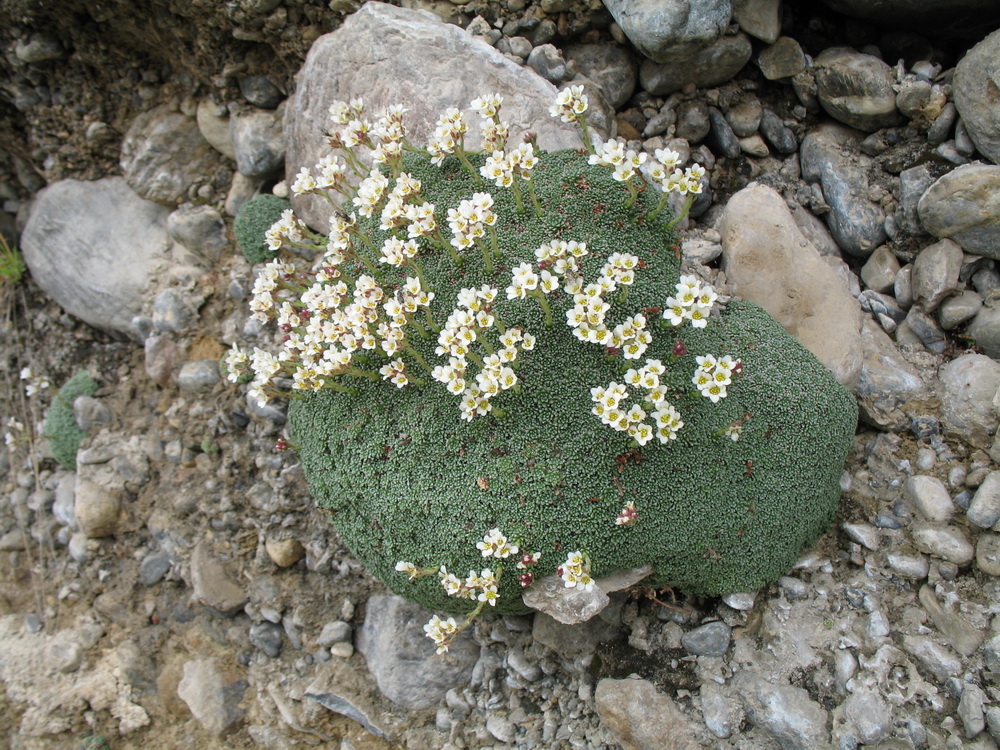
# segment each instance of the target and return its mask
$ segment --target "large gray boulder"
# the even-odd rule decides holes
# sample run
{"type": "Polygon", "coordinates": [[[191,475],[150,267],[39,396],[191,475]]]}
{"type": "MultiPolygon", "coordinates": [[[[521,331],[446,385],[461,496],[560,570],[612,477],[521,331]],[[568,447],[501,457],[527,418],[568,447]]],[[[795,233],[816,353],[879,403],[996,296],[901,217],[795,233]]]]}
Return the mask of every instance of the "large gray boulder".
{"type": "MultiPolygon", "coordinates": [[[[296,94],[288,101],[285,112],[286,173],[290,181],[302,166],[312,167],[328,151],[322,131],[332,126],[327,109],[334,101],[361,98],[373,119],[393,103],[407,107],[405,119],[409,142],[425,146],[441,113],[453,106],[465,111],[469,125],[468,145],[479,147],[478,117],[467,108],[475,97],[496,92],[505,98],[500,117],[510,125],[510,142],[517,144],[525,132],[535,132],[541,149],[579,148],[582,144],[578,128],[550,116],[549,110],[559,90],[530,69],[512,62],[480,38],[445,23],[429,12],[408,10],[371,1],[350,17],[335,31],[316,39],[298,76],[296,94]]],[[[326,202],[311,196],[292,200],[297,215],[315,228],[326,232],[331,209],[326,202]]],[[[600,135],[609,131],[613,115],[594,87],[587,116],[589,126],[600,135]]]]}
{"type": "Polygon", "coordinates": [[[752,184],[734,195],[725,208],[720,225],[723,250],[723,268],[737,295],[761,306],[820,360],[842,384],[851,389],[857,385],[861,370],[863,355],[860,334],[862,316],[860,308],[844,282],[801,233],[782,197],[772,188],[757,184],[752,184]]]}
{"type": "Polygon", "coordinates": [[[931,185],[919,200],[917,210],[921,223],[925,230],[936,237],[949,238],[959,244],[968,253],[1000,259],[1000,166],[973,163],[961,166],[946,174],[931,185]]]}
{"type": "Polygon", "coordinates": [[[979,42],[959,62],[954,73],[953,90],[954,102],[970,136],[980,152],[995,164],[1000,164],[1000,29],[979,42]]]}
{"type": "Polygon", "coordinates": [[[687,59],[719,38],[727,28],[732,16],[732,0],[674,0],[667,2],[660,0],[604,0],[605,5],[625,34],[642,54],[659,63],[677,62],[687,59]]]}
{"type": "Polygon", "coordinates": [[[54,183],[39,193],[21,240],[24,257],[34,279],[43,290],[69,313],[96,328],[116,334],[137,338],[131,319],[142,312],[144,301],[151,298],[145,291],[174,262],[176,247],[165,228],[169,209],[138,197],[120,176],[91,182],[65,180],[54,183]]]}

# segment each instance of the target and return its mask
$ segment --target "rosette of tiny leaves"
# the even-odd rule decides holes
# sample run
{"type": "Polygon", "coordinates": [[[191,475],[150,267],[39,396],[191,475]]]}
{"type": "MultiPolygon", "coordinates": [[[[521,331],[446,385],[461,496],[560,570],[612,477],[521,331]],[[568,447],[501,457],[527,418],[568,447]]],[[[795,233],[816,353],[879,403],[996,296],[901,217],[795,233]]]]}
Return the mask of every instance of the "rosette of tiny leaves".
{"type": "Polygon", "coordinates": [[[277,255],[278,248],[268,244],[266,234],[271,227],[282,218],[283,212],[291,208],[289,201],[271,194],[263,194],[253,198],[241,207],[234,222],[234,233],[237,243],[248,261],[255,264],[270,260],[277,255]]]}

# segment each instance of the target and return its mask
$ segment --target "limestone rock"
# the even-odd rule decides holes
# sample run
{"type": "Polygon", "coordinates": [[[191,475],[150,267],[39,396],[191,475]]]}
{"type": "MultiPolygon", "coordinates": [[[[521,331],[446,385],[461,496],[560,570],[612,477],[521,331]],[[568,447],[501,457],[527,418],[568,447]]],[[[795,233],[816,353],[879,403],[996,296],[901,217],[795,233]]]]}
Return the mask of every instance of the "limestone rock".
{"type": "MultiPolygon", "coordinates": [[[[987,36],[974,46],[959,62],[955,70],[953,88],[954,102],[970,136],[979,151],[995,164],[1000,164],[1000,75],[1000,29],[987,36]]],[[[983,4],[992,8],[996,12],[995,4],[989,5],[989,0],[982,0],[983,4]]]]}
{"type": "Polygon", "coordinates": [[[40,193],[23,234],[21,245],[26,262],[36,283],[69,313],[96,328],[133,338],[137,336],[132,324],[132,318],[142,313],[148,287],[167,265],[173,262],[174,245],[166,230],[168,209],[138,197],[121,177],[113,177],[91,182],[65,180],[54,183],[40,193]]]}
{"type": "Polygon", "coordinates": [[[896,108],[895,78],[891,67],[877,57],[857,52],[847,47],[833,47],[825,50],[816,57],[814,73],[819,101],[824,110],[834,118],[852,127],[868,132],[898,124],[902,119],[896,108]]]}
{"type": "Polygon", "coordinates": [[[696,2],[689,0],[667,3],[657,0],[605,0],[605,5],[628,38],[643,55],[658,63],[677,63],[690,57],[719,38],[725,31],[731,19],[732,11],[732,0],[709,0],[705,2],[696,2]]]}
{"type": "Polygon", "coordinates": [[[598,683],[595,693],[596,707],[603,726],[608,729],[625,750],[694,750],[700,746],[693,728],[687,718],[670,696],[659,692],[651,682],[641,679],[627,679],[623,680],[603,679],[598,683]]]}
{"type": "Polygon", "coordinates": [[[734,676],[733,683],[743,701],[747,716],[752,723],[765,730],[786,750],[812,750],[829,745],[829,733],[827,729],[827,711],[809,697],[808,692],[801,688],[773,684],[756,672],[744,671],[734,676]]]}
{"type": "MultiPolygon", "coordinates": [[[[485,42],[427,12],[407,10],[382,3],[367,3],[333,32],[320,37],[313,44],[299,74],[296,92],[285,106],[286,174],[290,181],[302,166],[312,167],[328,151],[321,131],[329,120],[328,107],[335,101],[362,97],[367,111],[373,118],[395,103],[408,107],[405,121],[410,141],[425,145],[441,113],[450,106],[466,110],[471,99],[494,91],[505,98],[501,117],[510,124],[510,140],[515,144],[526,131],[537,133],[539,147],[546,150],[580,147],[579,130],[550,116],[548,111],[557,94],[557,88],[530,70],[511,61],[485,42]]],[[[293,199],[297,216],[325,233],[328,229],[329,204],[311,195],[293,199]]],[[[587,114],[590,128],[601,137],[609,132],[613,114],[594,91],[587,114]]],[[[478,137],[470,135],[470,145],[478,148],[478,137]]]]}
{"type": "Polygon", "coordinates": [[[843,385],[853,389],[857,385],[862,365],[862,351],[860,333],[862,318],[860,308],[846,286],[801,233],[781,196],[772,189],[761,185],[751,185],[732,197],[723,214],[720,226],[723,249],[723,268],[738,295],[762,306],[825,365],[843,385]]]}
{"type": "Polygon", "coordinates": [[[218,162],[218,153],[201,134],[196,119],[163,106],[138,114],[123,139],[120,164],[129,187],[141,198],[173,207],[185,200],[191,187],[211,174],[218,162]]]}
{"type": "Polygon", "coordinates": [[[957,289],[964,257],[960,246],[950,240],[944,239],[921,250],[913,264],[912,277],[912,290],[914,302],[922,305],[925,311],[932,312],[937,308],[943,299],[957,289]]]}
{"type": "Polygon", "coordinates": [[[194,590],[193,596],[195,601],[224,615],[233,615],[242,610],[248,600],[248,594],[229,575],[219,561],[213,557],[206,543],[201,542],[195,546],[191,559],[191,584],[194,590]]]}
{"type": "Polygon", "coordinates": [[[177,693],[189,708],[197,721],[207,730],[215,734],[221,734],[242,719],[244,712],[239,706],[242,696],[248,685],[246,680],[229,678],[221,672],[214,658],[190,660],[183,666],[183,676],[178,685],[177,693]]]}
{"type": "Polygon", "coordinates": [[[638,66],[633,54],[627,49],[615,43],[599,43],[595,44],[576,44],[567,46],[564,51],[565,60],[575,65],[578,74],[590,79],[601,88],[609,105],[616,110],[622,107],[633,96],[638,80],[638,66]]]}
{"type": "Polygon", "coordinates": [[[587,621],[607,607],[610,601],[607,594],[635,585],[652,571],[647,566],[639,569],[618,572],[605,578],[596,580],[596,585],[589,590],[585,590],[578,587],[567,588],[561,578],[556,575],[547,576],[536,581],[522,592],[522,599],[526,605],[549,615],[564,624],[571,625],[587,621]]]}
{"type": "Polygon", "coordinates": [[[975,446],[985,447],[990,441],[1000,422],[997,416],[994,400],[1000,387],[1000,363],[985,355],[970,353],[961,356],[944,365],[939,372],[939,377],[944,387],[941,410],[946,429],[975,446]]]}
{"type": "Polygon", "coordinates": [[[75,520],[80,529],[88,538],[94,539],[114,535],[118,529],[122,507],[122,499],[119,487],[103,486],[78,476],[75,489],[75,520]]]}
{"type": "Polygon", "coordinates": [[[917,205],[920,221],[926,231],[935,236],[954,240],[968,253],[1000,259],[1000,166],[987,165],[976,163],[961,166],[938,179],[922,196],[917,205]]]}

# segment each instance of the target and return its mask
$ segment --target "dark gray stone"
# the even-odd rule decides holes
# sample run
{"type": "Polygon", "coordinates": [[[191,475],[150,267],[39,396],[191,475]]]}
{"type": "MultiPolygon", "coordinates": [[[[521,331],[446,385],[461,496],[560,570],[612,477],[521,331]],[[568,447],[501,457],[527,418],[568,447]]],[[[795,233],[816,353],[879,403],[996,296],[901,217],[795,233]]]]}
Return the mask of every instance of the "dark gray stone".
{"type": "Polygon", "coordinates": [[[259,75],[244,76],[238,81],[241,92],[248,102],[254,106],[266,109],[274,109],[284,100],[284,94],[268,77],[259,75]]]}
{"type": "Polygon", "coordinates": [[[143,585],[150,586],[160,581],[170,569],[172,565],[169,555],[161,552],[151,554],[144,558],[139,568],[139,577],[140,581],[143,585]]]}
{"type": "Polygon", "coordinates": [[[938,309],[938,319],[941,326],[946,331],[954,329],[975,317],[983,307],[982,297],[976,291],[965,290],[944,300],[938,309]]]}
{"type": "Polygon", "coordinates": [[[947,337],[932,317],[919,307],[912,307],[907,315],[905,322],[909,328],[929,351],[939,354],[943,353],[948,344],[947,337]]]}
{"type": "Polygon", "coordinates": [[[902,229],[911,234],[920,234],[925,231],[918,214],[918,202],[925,192],[933,184],[934,179],[927,165],[919,165],[900,172],[901,199],[897,219],[902,229]]]}
{"type": "Polygon", "coordinates": [[[562,51],[566,61],[573,64],[577,73],[589,79],[600,87],[609,105],[616,110],[622,108],[635,92],[638,80],[638,65],[632,53],[627,49],[615,43],[607,42],[591,44],[576,44],[568,46],[562,51]]]}
{"type": "Polygon", "coordinates": [[[738,157],[741,152],[740,143],[725,117],[719,110],[713,107],[708,107],[711,128],[711,145],[720,155],[732,158],[738,157]]]}
{"type": "Polygon", "coordinates": [[[678,107],[675,133],[678,138],[683,138],[692,143],[699,143],[707,136],[711,128],[708,106],[700,100],[682,102],[678,107]]]}
{"type": "Polygon", "coordinates": [[[770,109],[765,107],[762,112],[760,123],[760,132],[767,141],[779,154],[793,154],[798,148],[798,143],[793,131],[784,124],[781,118],[770,109]]]}
{"type": "Polygon", "coordinates": [[[933,145],[938,145],[946,141],[951,133],[957,118],[957,109],[953,102],[947,102],[940,113],[928,130],[927,135],[928,142],[933,145]]]}
{"type": "Polygon", "coordinates": [[[175,332],[180,331],[190,324],[195,318],[195,312],[175,289],[166,289],[157,296],[153,305],[152,318],[154,327],[160,332],[175,332]]]}
{"type": "Polygon", "coordinates": [[[758,98],[751,94],[741,101],[730,105],[725,112],[727,120],[736,135],[741,138],[745,138],[754,135],[760,126],[762,115],[762,107],[758,98]]]}
{"type": "Polygon", "coordinates": [[[725,36],[681,63],[660,64],[651,60],[644,60],[640,66],[639,77],[642,88],[651,94],[659,96],[679,91],[689,84],[702,88],[719,85],[733,79],[750,59],[752,48],[749,40],[743,33],[732,36],[725,36]]]}
{"type": "Polygon", "coordinates": [[[177,377],[178,386],[183,390],[190,392],[206,392],[211,390],[221,379],[218,362],[214,360],[200,360],[186,363],[181,367],[177,377]]]}
{"type": "Polygon", "coordinates": [[[726,624],[720,621],[706,624],[687,632],[682,636],[681,641],[683,648],[692,654],[700,656],[720,656],[724,654],[729,646],[731,638],[731,630],[726,624]]]}
{"type": "Polygon", "coordinates": [[[825,125],[807,135],[801,144],[800,155],[802,174],[807,181],[821,184],[823,195],[832,209],[827,216],[827,225],[843,251],[857,257],[867,257],[886,240],[884,212],[867,198],[869,160],[864,156],[847,157],[843,151],[857,141],[856,133],[836,125],[825,125]]]}
{"type": "Polygon", "coordinates": [[[266,621],[251,625],[249,632],[249,638],[252,644],[268,656],[275,659],[279,656],[283,646],[283,635],[284,631],[280,625],[266,621]]]}
{"type": "Polygon", "coordinates": [[[656,62],[676,64],[686,60],[717,40],[725,31],[731,19],[731,0],[709,0],[705,2],[695,2],[687,0],[666,4],[659,0],[605,0],[605,5],[624,33],[642,54],[656,62]]]}
{"type": "Polygon", "coordinates": [[[967,328],[967,332],[975,341],[977,345],[981,347],[983,352],[994,359],[1000,359],[1000,308],[987,304],[976,315],[967,328]]]}

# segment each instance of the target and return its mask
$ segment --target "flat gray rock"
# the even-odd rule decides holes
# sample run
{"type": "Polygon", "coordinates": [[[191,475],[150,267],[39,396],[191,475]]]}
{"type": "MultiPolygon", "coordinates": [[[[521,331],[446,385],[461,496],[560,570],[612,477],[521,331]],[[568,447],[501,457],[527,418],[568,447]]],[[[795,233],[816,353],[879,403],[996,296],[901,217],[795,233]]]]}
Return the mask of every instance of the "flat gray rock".
{"type": "Polygon", "coordinates": [[[54,183],[39,194],[21,240],[23,255],[34,280],[46,293],[69,313],[96,328],[120,335],[136,338],[131,319],[141,313],[151,283],[173,262],[174,244],[166,230],[168,208],[138,197],[120,176],[90,182],[65,180],[54,183]]]}
{"type": "Polygon", "coordinates": [[[377,595],[368,600],[366,616],[357,645],[366,657],[368,668],[374,677],[382,694],[390,700],[411,710],[425,709],[438,704],[449,689],[467,686],[479,656],[479,648],[468,631],[463,631],[451,645],[448,652],[436,655],[434,643],[426,636],[423,628],[432,615],[418,605],[396,596],[377,595]]]}
{"type": "MultiPolygon", "coordinates": [[[[1000,164],[1000,103],[996,94],[1000,86],[1000,29],[989,35],[969,50],[959,62],[955,70],[953,89],[954,103],[976,148],[994,164],[1000,164]]],[[[996,11],[996,4],[988,0],[979,0],[984,4],[996,11]]]]}
{"type": "Polygon", "coordinates": [[[1000,259],[1000,166],[975,163],[961,166],[943,176],[931,185],[919,200],[917,208],[921,224],[925,230],[934,236],[954,240],[967,253],[1000,259]]]}
{"type": "Polygon", "coordinates": [[[739,296],[754,302],[766,310],[822,362],[842,384],[851,389],[857,385],[862,365],[862,350],[860,336],[862,317],[860,308],[844,283],[800,232],[783,198],[771,188],[753,183],[733,196],[724,210],[720,226],[723,250],[723,269],[739,296]]]}
{"type": "MultiPolygon", "coordinates": [[[[425,146],[441,113],[451,106],[464,110],[469,124],[469,146],[478,147],[478,117],[467,108],[472,99],[495,92],[505,97],[501,116],[510,126],[510,143],[518,143],[525,132],[537,133],[539,147],[545,150],[581,147],[580,129],[550,116],[549,109],[559,92],[556,87],[532,71],[509,60],[484,41],[428,12],[408,10],[381,3],[367,3],[333,32],[320,37],[313,44],[298,75],[297,91],[285,106],[286,175],[290,182],[302,166],[311,168],[328,152],[322,131],[331,126],[328,110],[333,101],[363,98],[367,115],[372,121],[394,103],[407,107],[405,121],[410,142],[425,146]]],[[[296,214],[313,227],[327,232],[330,204],[312,195],[292,199],[296,214]]],[[[587,114],[589,127],[601,136],[610,131],[613,113],[600,100],[595,87],[587,114]]]]}
{"type": "Polygon", "coordinates": [[[784,750],[813,750],[829,747],[829,733],[827,729],[828,712],[809,697],[809,693],[804,689],[790,686],[773,684],[756,672],[744,671],[734,676],[733,683],[741,698],[749,720],[772,736],[784,750]]]}
{"type": "Polygon", "coordinates": [[[603,0],[605,5],[625,34],[641,53],[652,60],[661,63],[679,62],[687,59],[719,38],[725,31],[731,19],[732,11],[732,0],[707,0],[703,2],[692,0],[678,0],[674,2],[664,2],[660,0],[603,0]]]}

